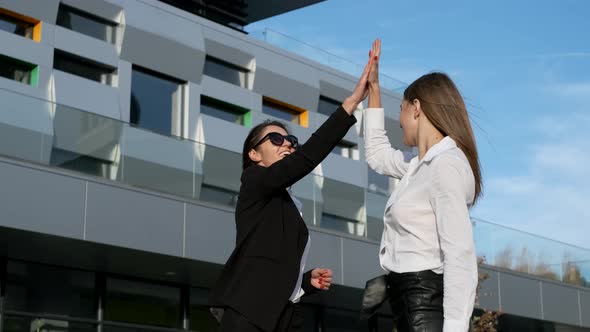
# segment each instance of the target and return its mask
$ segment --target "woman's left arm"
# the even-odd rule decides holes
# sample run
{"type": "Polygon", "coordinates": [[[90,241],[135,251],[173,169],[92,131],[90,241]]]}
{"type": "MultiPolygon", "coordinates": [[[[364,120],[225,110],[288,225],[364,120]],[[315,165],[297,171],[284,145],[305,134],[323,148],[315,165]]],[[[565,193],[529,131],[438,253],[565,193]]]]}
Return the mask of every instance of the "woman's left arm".
{"type": "Polygon", "coordinates": [[[468,208],[468,204],[472,202],[475,188],[473,175],[467,162],[456,157],[450,156],[441,156],[433,161],[433,179],[431,187],[430,201],[434,210],[437,226],[438,236],[443,256],[444,290],[443,304],[444,314],[444,323],[443,332],[468,331],[470,318],[473,310],[478,279],[478,275],[471,221],[468,208]]]}

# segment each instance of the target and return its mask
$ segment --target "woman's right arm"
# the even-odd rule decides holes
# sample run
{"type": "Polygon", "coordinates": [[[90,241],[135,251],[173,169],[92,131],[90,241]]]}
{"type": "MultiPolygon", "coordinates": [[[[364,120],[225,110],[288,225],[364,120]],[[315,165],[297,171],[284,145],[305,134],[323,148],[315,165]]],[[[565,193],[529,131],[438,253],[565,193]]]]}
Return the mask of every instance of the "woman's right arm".
{"type": "Polygon", "coordinates": [[[343,103],[322,125],[317,131],[313,133],[310,139],[292,154],[276,162],[268,167],[252,166],[244,171],[242,178],[242,187],[250,192],[265,196],[290,186],[311,172],[330,152],[341,140],[356,121],[353,113],[357,106],[368,96],[368,77],[372,62],[371,57],[366,65],[365,69],[352,93],[343,103]]]}
{"type": "Polygon", "coordinates": [[[369,94],[368,108],[364,113],[364,130],[365,152],[365,158],[369,166],[376,172],[380,174],[389,176],[400,179],[406,173],[413,155],[409,152],[395,149],[391,145],[384,129],[384,111],[382,107],[378,75],[378,61],[380,54],[381,44],[379,39],[373,45],[374,50],[372,63],[368,78],[369,94]]]}

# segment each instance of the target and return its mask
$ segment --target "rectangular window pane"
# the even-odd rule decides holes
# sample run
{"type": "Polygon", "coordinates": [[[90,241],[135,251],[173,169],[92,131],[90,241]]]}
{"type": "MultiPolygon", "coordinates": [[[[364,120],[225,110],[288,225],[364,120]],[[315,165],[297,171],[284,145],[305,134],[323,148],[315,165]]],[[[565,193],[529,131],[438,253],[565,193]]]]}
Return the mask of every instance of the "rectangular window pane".
{"type": "Polygon", "coordinates": [[[249,70],[242,68],[219,59],[207,56],[205,61],[204,72],[205,75],[216,78],[235,85],[239,86],[243,88],[248,88],[247,83],[248,76],[249,70]]]}
{"type": "Polygon", "coordinates": [[[180,292],[180,288],[140,282],[131,281],[119,279],[107,279],[104,315],[104,320],[176,328],[180,328],[182,319],[181,315],[180,292]]]}
{"type": "Polygon", "coordinates": [[[248,110],[223,102],[219,100],[204,96],[201,96],[201,106],[200,110],[202,114],[209,115],[223,120],[231,122],[236,124],[245,125],[245,116],[248,110]]]}
{"type": "Polygon", "coordinates": [[[18,19],[2,13],[0,13],[0,30],[1,30],[21,36],[32,39],[33,37],[34,24],[20,20],[18,19]]]}
{"type": "Polygon", "coordinates": [[[350,219],[330,214],[323,213],[320,225],[323,228],[342,232],[350,234],[358,235],[362,235],[364,231],[364,225],[355,220],[350,219]]]}
{"type": "Polygon", "coordinates": [[[54,69],[62,71],[98,82],[103,84],[112,85],[112,79],[115,69],[102,65],[90,60],[79,57],[78,56],[61,51],[54,51],[54,69]]]}
{"type": "Polygon", "coordinates": [[[233,191],[218,187],[205,184],[203,184],[201,188],[199,199],[203,201],[208,202],[214,203],[235,208],[237,203],[238,193],[233,191]]]}
{"type": "Polygon", "coordinates": [[[329,115],[331,115],[337,108],[341,106],[342,103],[330,98],[324,96],[320,96],[319,102],[318,105],[318,112],[322,114],[329,115]]]}
{"type": "Polygon", "coordinates": [[[6,56],[0,55],[0,76],[9,79],[22,83],[27,84],[32,84],[32,76],[36,66],[16,59],[11,58],[6,56]]]}
{"type": "Polygon", "coordinates": [[[277,118],[293,123],[300,124],[299,112],[291,109],[283,105],[266,100],[263,100],[262,112],[277,118]]]}
{"type": "Polygon", "coordinates": [[[96,324],[75,322],[53,319],[30,317],[20,317],[11,315],[7,315],[4,319],[3,326],[3,332],[50,332],[48,331],[57,332],[96,332],[96,324]]]}
{"type": "Polygon", "coordinates": [[[68,6],[60,5],[56,24],[63,27],[110,43],[115,43],[116,29],[117,24],[103,19],[68,6]]]}
{"type": "Polygon", "coordinates": [[[130,123],[134,124],[142,128],[168,135],[178,134],[177,130],[173,130],[173,124],[172,120],[176,113],[176,119],[182,111],[181,107],[182,103],[182,89],[180,81],[165,76],[145,69],[134,68],[132,74],[132,86],[130,123]]]}
{"type": "Polygon", "coordinates": [[[96,318],[97,302],[95,291],[94,273],[78,271],[37,264],[14,262],[9,261],[7,267],[5,309],[9,310],[34,313],[43,313],[88,318],[96,318]]]}
{"type": "Polygon", "coordinates": [[[336,145],[334,149],[331,152],[335,154],[339,155],[343,157],[355,160],[359,160],[359,154],[358,145],[350,143],[343,141],[340,142],[340,143],[336,145]]]}

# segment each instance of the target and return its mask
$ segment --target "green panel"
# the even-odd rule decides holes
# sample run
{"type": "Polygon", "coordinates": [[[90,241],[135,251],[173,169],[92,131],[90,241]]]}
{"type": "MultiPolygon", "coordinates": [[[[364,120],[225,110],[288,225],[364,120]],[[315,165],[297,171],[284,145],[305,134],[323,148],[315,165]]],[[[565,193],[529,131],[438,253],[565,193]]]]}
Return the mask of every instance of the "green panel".
{"type": "Polygon", "coordinates": [[[250,128],[252,127],[252,111],[250,111],[244,114],[244,126],[250,128]]]}
{"type": "Polygon", "coordinates": [[[31,72],[31,74],[30,85],[34,87],[38,87],[38,76],[39,68],[40,67],[36,66],[35,67],[31,72]]]}

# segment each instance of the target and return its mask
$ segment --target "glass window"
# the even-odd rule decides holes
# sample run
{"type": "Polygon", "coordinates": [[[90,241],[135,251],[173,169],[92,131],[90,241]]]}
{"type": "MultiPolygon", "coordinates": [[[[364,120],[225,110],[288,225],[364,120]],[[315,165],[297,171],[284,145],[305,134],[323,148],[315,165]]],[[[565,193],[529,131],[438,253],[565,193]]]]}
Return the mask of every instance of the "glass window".
{"type": "Polygon", "coordinates": [[[6,315],[3,324],[3,332],[46,332],[50,331],[55,332],[96,332],[97,329],[96,324],[88,323],[84,323],[38,317],[22,317],[11,315],[6,315]]]}
{"type": "Polygon", "coordinates": [[[235,85],[239,86],[243,88],[248,88],[248,78],[249,70],[232,64],[219,59],[213,57],[207,56],[205,60],[204,70],[204,74],[208,76],[216,78],[235,85]]]}
{"type": "Polygon", "coordinates": [[[132,74],[130,122],[142,128],[155,131],[167,135],[180,135],[180,117],[182,113],[182,82],[151,71],[134,67],[132,74]]]}
{"type": "Polygon", "coordinates": [[[201,188],[200,197],[199,197],[202,201],[214,203],[235,208],[237,203],[238,196],[237,192],[214,186],[206,184],[202,184],[201,188]]]}
{"type": "Polygon", "coordinates": [[[212,98],[205,96],[201,96],[201,113],[215,117],[223,120],[242,125],[251,126],[250,114],[248,110],[222,101],[212,98]]]}
{"type": "Polygon", "coordinates": [[[0,12],[0,30],[1,30],[21,36],[28,38],[33,39],[34,24],[19,19],[5,14],[0,12]]]}
{"type": "Polygon", "coordinates": [[[208,299],[208,290],[205,289],[191,288],[190,298],[189,321],[189,328],[191,331],[208,332],[217,332],[219,326],[216,320],[214,319],[209,310],[208,299]]]}
{"type": "Polygon", "coordinates": [[[9,79],[25,84],[36,85],[34,81],[35,81],[36,66],[16,59],[1,55],[0,56],[0,76],[9,79]]]}
{"type": "Polygon", "coordinates": [[[43,313],[88,318],[96,318],[97,300],[95,289],[94,273],[77,271],[38,264],[34,264],[8,261],[6,271],[6,284],[5,309],[15,311],[34,313],[43,313]]]}
{"type": "Polygon", "coordinates": [[[373,170],[368,166],[368,190],[372,192],[384,195],[388,195],[391,193],[390,178],[387,176],[379,174],[373,170]]]}
{"type": "Polygon", "coordinates": [[[320,97],[318,105],[318,113],[324,114],[327,115],[331,115],[337,108],[341,106],[342,103],[330,98],[324,96],[320,96],[320,97]]]}
{"type": "Polygon", "coordinates": [[[331,152],[341,156],[347,158],[355,160],[359,160],[359,154],[358,145],[344,141],[341,141],[341,142],[337,144],[333,150],[331,152]]]}
{"type": "Polygon", "coordinates": [[[297,110],[292,109],[285,105],[265,98],[263,101],[262,110],[263,113],[267,114],[280,119],[293,123],[300,124],[300,112],[296,111],[297,110]]]}
{"type": "Polygon", "coordinates": [[[320,225],[323,228],[342,232],[350,234],[362,235],[364,231],[364,225],[355,220],[342,217],[326,213],[323,213],[320,225]]]}
{"type": "Polygon", "coordinates": [[[112,85],[113,81],[112,79],[115,69],[106,66],[87,59],[84,59],[78,56],[61,51],[54,51],[54,69],[62,71],[98,82],[103,84],[112,85]]]}
{"type": "Polygon", "coordinates": [[[56,24],[65,28],[102,40],[111,43],[115,43],[117,24],[79,10],[65,5],[60,5],[56,24]]]}
{"type": "Polygon", "coordinates": [[[106,293],[104,305],[104,319],[108,321],[116,321],[128,323],[151,325],[166,327],[178,328],[182,327],[182,323],[180,295],[180,288],[154,284],[118,279],[108,278],[106,286],[106,293]]]}

